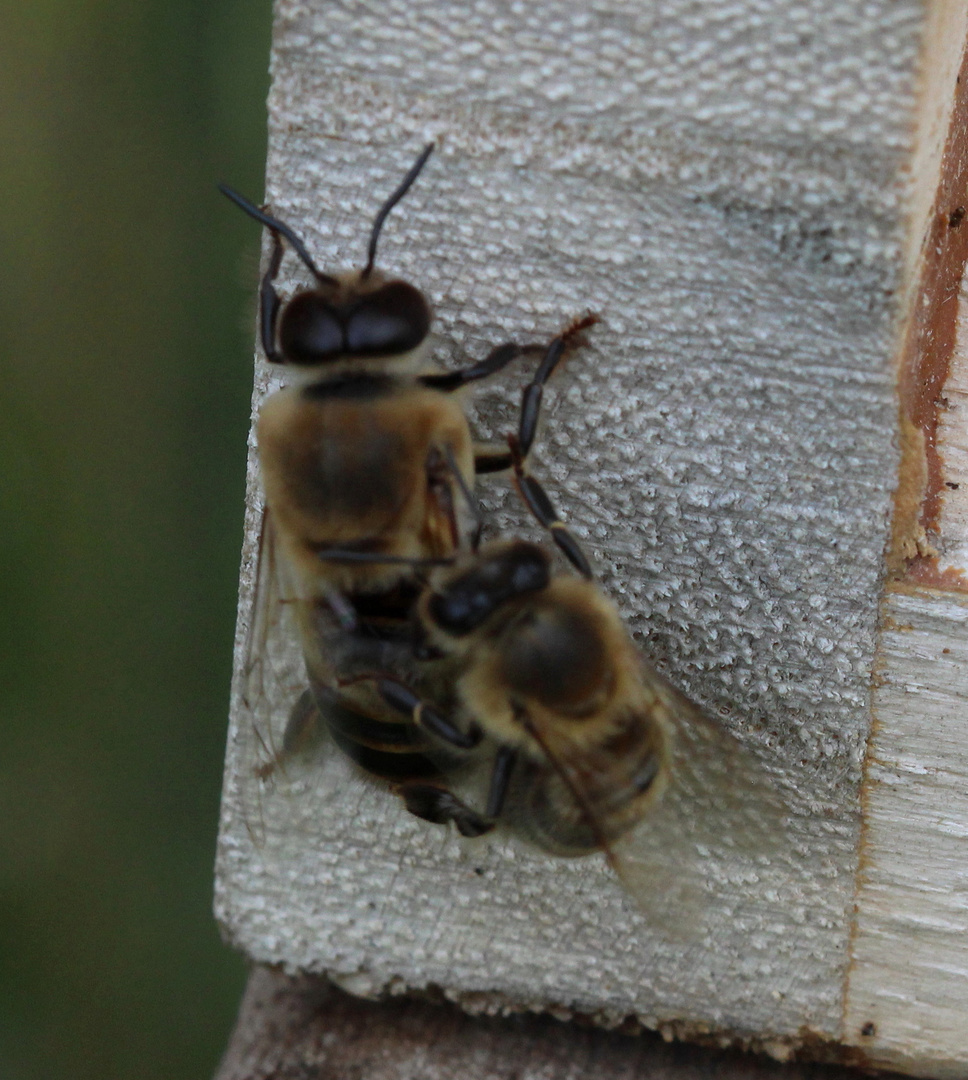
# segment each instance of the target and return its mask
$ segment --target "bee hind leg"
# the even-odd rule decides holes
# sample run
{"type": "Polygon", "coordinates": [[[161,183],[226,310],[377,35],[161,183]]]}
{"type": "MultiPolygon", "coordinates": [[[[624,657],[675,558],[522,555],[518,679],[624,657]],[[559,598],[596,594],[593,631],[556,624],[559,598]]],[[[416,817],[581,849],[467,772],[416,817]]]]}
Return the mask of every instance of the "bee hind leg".
{"type": "Polygon", "coordinates": [[[406,781],[395,786],[396,793],[403,799],[408,811],[421,819],[440,824],[454,823],[458,831],[465,837],[475,838],[493,830],[503,808],[516,758],[515,751],[503,747],[496,756],[485,813],[482,815],[468,806],[441,783],[421,781],[406,781]]]}
{"type": "Polygon", "coordinates": [[[452,821],[460,834],[470,838],[478,837],[494,829],[494,823],[472,809],[441,784],[411,781],[396,785],[395,791],[403,800],[408,811],[419,818],[433,823],[445,825],[452,821]]]}

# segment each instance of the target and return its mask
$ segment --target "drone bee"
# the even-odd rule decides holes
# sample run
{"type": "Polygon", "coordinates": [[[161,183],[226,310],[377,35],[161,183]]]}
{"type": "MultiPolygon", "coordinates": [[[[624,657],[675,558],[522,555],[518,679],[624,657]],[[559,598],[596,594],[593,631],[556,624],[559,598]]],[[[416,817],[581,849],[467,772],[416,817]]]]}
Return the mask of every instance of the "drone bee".
{"type": "MultiPolygon", "coordinates": [[[[469,526],[463,492],[472,488],[476,475],[508,469],[512,462],[508,449],[475,443],[456,391],[499,372],[520,356],[541,355],[539,366],[523,392],[516,439],[525,455],[536,437],[544,386],[582,330],[596,322],[594,315],[577,320],[548,344],[502,343],[476,364],[446,373],[423,370],[430,343],[431,309],[426,297],[410,283],[389,277],[375,267],[378,240],[386,217],[412,186],[434,148],[428,145],[374,218],[364,268],[335,275],[320,272],[302,239],[290,226],[221,184],[222,193],[269,230],[273,245],[260,285],[260,340],[266,360],[295,370],[295,383],[269,396],[257,420],[257,438],[266,504],[248,668],[261,682],[264,663],[260,655],[275,612],[284,606],[302,642],[310,681],[318,687],[333,687],[338,678],[365,667],[409,669],[408,621],[410,608],[422,589],[419,570],[450,558],[462,545],[469,526]],[[275,287],[287,244],[316,280],[283,302],[275,287]]],[[[367,697],[364,687],[341,692],[340,702],[367,697]]],[[[259,767],[268,776],[278,756],[265,739],[269,760],[259,767]]],[[[247,703],[265,693],[246,690],[247,703]]],[[[299,725],[293,723],[287,741],[294,739],[299,725]]]]}
{"type": "Polygon", "coordinates": [[[430,343],[431,311],[427,298],[410,283],[389,277],[374,267],[378,240],[385,218],[411,187],[434,148],[430,143],[377,214],[370,236],[367,261],[363,269],[329,276],[318,269],[302,240],[290,227],[222,184],[219,189],[249,215],[268,228],[273,240],[269,262],[260,284],[260,337],[266,360],[297,370],[297,383],[271,395],[260,409],[256,435],[269,517],[299,599],[388,592],[411,575],[416,561],[449,556],[460,543],[458,484],[473,485],[475,475],[510,468],[508,451],[475,444],[455,391],[494,374],[522,355],[545,354],[542,363],[523,395],[518,437],[526,454],[536,434],[543,388],[575,335],[596,320],[592,317],[574,323],[549,350],[545,345],[502,344],[476,365],[445,373],[421,371],[430,343]],[[281,266],[285,240],[314,277],[315,286],[300,289],[283,305],[274,284],[281,266]]]}

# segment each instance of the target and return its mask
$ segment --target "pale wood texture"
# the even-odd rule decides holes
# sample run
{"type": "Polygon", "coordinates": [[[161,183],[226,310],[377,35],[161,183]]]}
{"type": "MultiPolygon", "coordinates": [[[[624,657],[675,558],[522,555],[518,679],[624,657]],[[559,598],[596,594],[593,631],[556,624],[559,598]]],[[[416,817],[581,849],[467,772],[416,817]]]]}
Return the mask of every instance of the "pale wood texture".
{"type": "Polygon", "coordinates": [[[960,292],[956,342],[949,373],[944,390],[944,404],[939,425],[941,453],[944,464],[944,487],[938,537],[940,570],[968,575],[968,284],[963,280],[960,292]]]}
{"type": "Polygon", "coordinates": [[[917,128],[910,169],[909,215],[911,220],[907,235],[905,262],[905,278],[911,287],[917,286],[918,262],[922,257],[928,221],[934,211],[942,156],[951,133],[955,100],[954,88],[964,59],[965,40],[968,33],[968,9],[963,2],[943,1],[925,4],[925,22],[921,50],[922,55],[917,128]]]}
{"type": "MultiPolygon", "coordinates": [[[[528,1007],[615,1023],[630,1015],[671,1035],[714,1035],[787,1057],[800,1046],[878,1046],[879,1059],[916,1072],[968,1061],[968,1029],[937,1054],[887,1014],[867,1015],[897,988],[865,922],[851,935],[861,844],[861,797],[892,493],[898,476],[896,370],[914,257],[932,201],[904,186],[905,168],[936,169],[956,62],[937,66],[918,113],[919,49],[963,22],[964,8],[902,0],[643,5],[402,0],[377,6],[279,0],[274,42],[267,197],[328,269],[361,263],[369,218],[427,138],[439,139],[438,154],[385,231],[381,263],[427,290],[436,305],[441,361],[480,355],[501,339],[543,340],[590,307],[603,321],[555,385],[536,463],[649,657],[754,752],[792,803],[789,825],[756,875],[725,851],[709,851],[724,891],[704,913],[703,933],[685,943],[631,904],[601,860],[557,861],[498,840],[471,847],[410,818],[383,792],[361,784],[337,757],[259,785],[252,767],[278,738],[302,676],[293,643],[273,640],[264,702],[249,710],[237,680],[220,835],[216,908],[227,937],[256,960],[327,973],[358,994],[441,986],[449,998],[479,1012],[528,1007]]],[[[472,419],[484,438],[509,430],[516,392],[507,383],[474,396],[472,419]]],[[[251,611],[259,504],[254,458],[239,630],[239,665],[251,611]]],[[[485,487],[484,504],[499,529],[534,532],[499,482],[485,487]]],[[[671,837],[669,865],[693,857],[671,837]]],[[[269,373],[258,367],[256,401],[269,389],[269,373]]],[[[884,868],[871,831],[869,865],[884,868]]],[[[872,903],[878,887],[873,873],[862,880],[872,903]]]]}
{"type": "Polygon", "coordinates": [[[937,189],[930,213],[916,219],[909,238],[921,261],[908,348],[902,369],[901,396],[905,452],[895,518],[895,546],[906,547],[898,522],[914,524],[916,555],[900,568],[892,554],[892,573],[882,607],[881,631],[874,676],[873,719],[862,791],[865,819],[844,1022],[845,1041],[866,1032],[865,1049],[873,1063],[904,1063],[930,1076],[968,1076],[968,994],[968,886],[964,866],[965,838],[968,833],[965,736],[968,713],[968,369],[965,345],[965,176],[965,10],[954,4],[934,6],[929,31],[919,150],[914,163],[923,167],[929,145],[941,172],[916,174],[914,206],[924,206],[933,180],[937,189]],[[916,521],[904,504],[917,488],[916,521]],[[935,464],[929,464],[925,446],[936,446],[935,464]]]}
{"type": "Polygon", "coordinates": [[[863,1041],[872,1062],[917,1059],[921,1070],[930,1076],[963,1077],[968,1075],[968,863],[965,859],[968,815],[968,595],[909,588],[888,595],[881,651],[881,678],[874,695],[875,730],[871,738],[866,784],[866,837],[857,902],[857,925],[845,1020],[846,1035],[859,1034],[867,1024],[876,1030],[863,1041]]]}

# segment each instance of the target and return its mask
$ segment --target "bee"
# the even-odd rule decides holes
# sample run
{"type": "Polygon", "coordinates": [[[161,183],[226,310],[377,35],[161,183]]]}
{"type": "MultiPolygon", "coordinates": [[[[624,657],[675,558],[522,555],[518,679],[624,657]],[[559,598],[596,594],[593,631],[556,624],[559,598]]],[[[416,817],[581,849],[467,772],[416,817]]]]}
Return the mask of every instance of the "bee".
{"type": "Polygon", "coordinates": [[[522,355],[544,354],[543,362],[523,394],[519,438],[526,454],[536,434],[543,388],[575,335],[596,319],[579,320],[551,347],[508,342],[494,348],[485,359],[462,369],[443,373],[422,370],[430,345],[431,309],[426,297],[412,284],[386,275],[375,266],[378,239],[387,216],[412,186],[434,148],[430,143],[375,216],[364,268],[333,275],[320,272],[300,237],[289,226],[223,184],[223,193],[270,232],[273,247],[260,286],[260,339],[266,359],[296,372],[295,383],[271,395],[259,410],[257,438],[266,502],[294,594],[303,600],[388,592],[408,577],[419,560],[447,557],[460,545],[458,485],[472,486],[477,474],[506,470],[512,464],[507,450],[475,444],[455,391],[494,374],[522,355]],[[284,253],[285,240],[316,280],[283,303],[274,287],[284,253]]]}
{"type": "MultiPolygon", "coordinates": [[[[521,356],[541,355],[540,363],[522,395],[516,440],[526,454],[536,437],[544,386],[582,330],[596,322],[595,315],[577,320],[548,344],[501,343],[479,362],[451,372],[426,371],[432,316],[428,300],[414,285],[384,273],[376,265],[377,244],[386,218],[416,180],[434,148],[430,143],[378,211],[371,229],[364,268],[331,275],[320,271],[300,236],[287,224],[223,184],[221,192],[271,233],[270,258],[260,282],[259,338],[267,361],[295,372],[293,383],[269,396],[260,409],[256,431],[265,501],[254,617],[249,638],[244,704],[255,714],[257,701],[265,699],[266,639],[287,616],[302,644],[309,679],[321,694],[350,673],[366,668],[409,671],[408,614],[423,585],[418,572],[454,556],[471,526],[465,496],[479,474],[505,470],[513,463],[508,449],[475,442],[457,392],[496,373],[521,356]],[[282,301],[275,286],[287,245],[311,274],[315,282],[282,301]]],[[[296,709],[282,744],[283,756],[311,725],[312,709],[296,709]]],[[[267,759],[256,768],[264,779],[273,772],[281,754],[272,747],[271,723],[258,732],[267,759]]],[[[339,690],[334,706],[367,707],[366,688],[339,690]]]]}
{"type": "MultiPolygon", "coordinates": [[[[374,674],[370,680],[376,692],[423,741],[445,747],[452,763],[476,761],[486,769],[484,806],[477,812],[451,792],[449,802],[435,795],[440,782],[430,785],[422,808],[416,784],[408,794],[408,809],[432,820],[453,820],[464,835],[481,835],[500,823],[545,853],[572,858],[603,852],[640,904],[661,917],[674,937],[677,904],[693,904],[716,888],[721,854],[744,858],[754,873],[778,854],[787,810],[759,763],[729,734],[641,657],[616,606],[597,584],[576,539],[559,518],[541,483],[526,471],[512,437],[515,484],[532,514],[554,539],[573,572],[556,571],[548,548],[523,539],[496,539],[433,570],[413,610],[416,657],[448,657],[452,687],[429,702],[404,681],[374,674]]],[[[460,782],[461,772],[451,764],[452,775],[460,782]]]]}

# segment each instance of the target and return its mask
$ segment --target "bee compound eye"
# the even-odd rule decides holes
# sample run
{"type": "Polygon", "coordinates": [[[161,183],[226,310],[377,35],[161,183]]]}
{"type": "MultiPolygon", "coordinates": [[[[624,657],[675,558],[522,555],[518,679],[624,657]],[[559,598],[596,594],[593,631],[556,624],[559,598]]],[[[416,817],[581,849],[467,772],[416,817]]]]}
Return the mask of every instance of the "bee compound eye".
{"type": "Polygon", "coordinates": [[[546,588],[550,581],[550,570],[548,557],[538,546],[520,542],[512,549],[507,558],[508,595],[513,596],[540,591],[546,588]]]}
{"type": "Polygon", "coordinates": [[[457,636],[470,633],[510,602],[547,588],[549,580],[549,558],[539,546],[524,542],[517,542],[479,558],[469,569],[450,581],[445,589],[434,594],[428,606],[429,614],[438,627],[457,636]]]}
{"type": "Polygon", "coordinates": [[[359,356],[398,355],[409,351],[422,343],[429,332],[431,318],[429,306],[420,291],[402,280],[387,284],[362,298],[347,317],[345,329],[346,347],[348,354],[359,356]]]}
{"type": "Polygon", "coordinates": [[[280,350],[287,361],[297,365],[312,366],[337,358],[346,352],[343,329],[337,313],[317,292],[305,291],[294,296],[284,308],[280,318],[279,337],[280,350]]]}
{"type": "Polygon", "coordinates": [[[462,583],[458,587],[452,588],[445,593],[436,593],[432,595],[428,607],[430,617],[439,628],[458,637],[471,633],[475,629],[492,613],[494,605],[493,599],[487,591],[462,583]]]}

